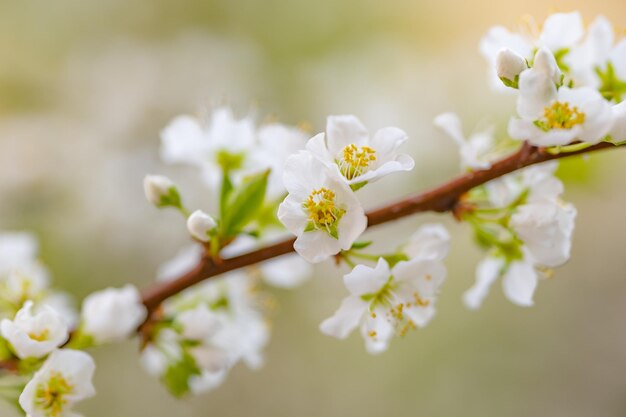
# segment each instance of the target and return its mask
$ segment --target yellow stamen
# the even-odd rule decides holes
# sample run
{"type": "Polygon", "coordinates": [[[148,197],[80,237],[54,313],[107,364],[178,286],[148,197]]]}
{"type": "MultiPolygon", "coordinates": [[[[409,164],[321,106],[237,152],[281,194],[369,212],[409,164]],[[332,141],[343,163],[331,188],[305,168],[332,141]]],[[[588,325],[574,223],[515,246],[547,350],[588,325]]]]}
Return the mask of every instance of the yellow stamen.
{"type": "Polygon", "coordinates": [[[47,340],[49,333],[48,329],[45,329],[37,333],[33,332],[29,333],[28,335],[30,339],[41,342],[47,340]]]}
{"type": "Polygon", "coordinates": [[[341,172],[348,180],[350,180],[363,174],[368,170],[371,163],[376,160],[376,151],[370,147],[364,146],[359,147],[354,144],[350,144],[343,148],[341,157],[337,162],[341,172]]]}
{"type": "Polygon", "coordinates": [[[303,204],[304,209],[308,212],[308,216],[313,225],[317,229],[324,229],[329,230],[341,217],[346,211],[336,206],[336,195],[332,190],[322,187],[311,192],[307,199],[303,204]]]}
{"type": "Polygon", "coordinates": [[[567,102],[558,102],[558,101],[547,107],[544,108],[544,113],[543,120],[539,121],[539,127],[546,131],[552,129],[570,129],[577,125],[583,124],[585,121],[585,113],[581,112],[576,106],[571,107],[567,102]]]}

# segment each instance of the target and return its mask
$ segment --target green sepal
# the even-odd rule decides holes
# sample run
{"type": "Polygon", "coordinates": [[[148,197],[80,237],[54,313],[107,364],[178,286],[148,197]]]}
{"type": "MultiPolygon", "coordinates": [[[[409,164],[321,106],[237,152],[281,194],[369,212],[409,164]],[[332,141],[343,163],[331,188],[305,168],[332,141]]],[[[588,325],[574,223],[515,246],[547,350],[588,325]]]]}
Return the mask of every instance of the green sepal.
{"type": "Polygon", "coordinates": [[[408,261],[409,257],[404,253],[395,253],[397,254],[393,254],[383,255],[382,258],[386,260],[389,265],[390,268],[392,268],[398,263],[402,261],[408,261]]]}
{"type": "Polygon", "coordinates": [[[507,87],[517,89],[519,88],[519,75],[516,75],[513,81],[507,78],[503,77],[499,77],[503,84],[507,87]]]}
{"type": "Polygon", "coordinates": [[[245,179],[241,185],[233,190],[222,214],[222,236],[225,238],[236,236],[249,222],[253,220],[262,206],[266,191],[268,178],[270,170],[256,174],[245,179]]]}
{"type": "Polygon", "coordinates": [[[360,189],[369,183],[367,182],[369,181],[364,181],[356,183],[350,185],[350,188],[354,191],[356,191],[360,189]]]}
{"type": "Polygon", "coordinates": [[[178,190],[175,186],[172,186],[168,189],[166,194],[161,195],[160,200],[156,206],[160,208],[173,207],[183,211],[182,200],[180,194],[178,190]]]}
{"type": "Polygon", "coordinates": [[[19,361],[17,366],[19,374],[23,375],[26,374],[31,374],[37,371],[41,367],[45,360],[45,358],[27,358],[19,361]]]}
{"type": "Polygon", "coordinates": [[[197,365],[193,357],[188,352],[183,352],[181,359],[170,366],[162,377],[162,381],[172,395],[178,398],[182,397],[189,392],[189,379],[193,376],[197,376],[201,375],[201,371],[197,365]]]}
{"type": "Polygon", "coordinates": [[[374,241],[363,241],[361,242],[354,242],[351,247],[350,250],[357,250],[364,249],[370,246],[373,242],[374,241]]]}
{"type": "Polygon", "coordinates": [[[72,349],[83,350],[97,345],[97,344],[93,336],[82,331],[82,329],[78,329],[73,335],[67,344],[67,347],[72,349]]]}

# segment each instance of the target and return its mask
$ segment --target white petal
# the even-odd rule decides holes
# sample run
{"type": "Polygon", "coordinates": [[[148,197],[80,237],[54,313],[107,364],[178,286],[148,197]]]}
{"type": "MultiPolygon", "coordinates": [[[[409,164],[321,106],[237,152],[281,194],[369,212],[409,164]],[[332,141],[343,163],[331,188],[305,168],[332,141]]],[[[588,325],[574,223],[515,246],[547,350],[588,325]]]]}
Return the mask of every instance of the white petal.
{"type": "Polygon", "coordinates": [[[610,134],[614,142],[619,142],[626,141],[626,101],[622,101],[622,102],[612,107],[613,117],[613,125],[610,134]]]}
{"type": "Polygon", "coordinates": [[[359,297],[349,296],[343,300],[340,307],[333,316],[327,319],[321,323],[320,328],[321,332],[327,335],[342,339],[346,338],[358,325],[362,317],[367,311],[367,303],[360,299],[359,297]]]}
{"type": "Polygon", "coordinates": [[[208,149],[208,142],[205,132],[199,122],[195,118],[188,116],[178,116],[167,125],[161,133],[161,139],[162,143],[161,150],[161,157],[165,163],[185,163],[200,164],[205,160],[208,149]]]}
{"type": "Polygon", "coordinates": [[[356,116],[350,115],[340,115],[338,116],[329,116],[327,119],[326,134],[327,132],[327,145],[331,155],[335,155],[346,146],[352,144],[359,146],[366,144],[369,138],[369,134],[366,128],[356,116]]]}
{"type": "Polygon", "coordinates": [[[388,263],[382,258],[379,259],[375,268],[371,268],[360,264],[355,266],[352,271],[343,277],[344,283],[352,295],[359,296],[377,293],[387,282],[391,274],[388,263]]]}
{"type": "Polygon", "coordinates": [[[481,306],[484,299],[487,295],[491,286],[500,275],[502,267],[504,263],[502,259],[499,258],[487,257],[478,264],[476,271],[476,281],[473,287],[472,287],[464,293],[463,298],[464,304],[469,308],[473,310],[477,309],[481,306]]]}
{"type": "Polygon", "coordinates": [[[446,228],[440,224],[424,224],[412,235],[408,244],[402,250],[411,258],[416,258],[442,260],[447,256],[449,250],[450,240],[450,236],[446,228]]]}
{"type": "Polygon", "coordinates": [[[296,255],[288,254],[263,263],[260,266],[264,280],[271,285],[281,288],[294,288],[300,285],[312,276],[313,270],[312,265],[296,255]]]}
{"type": "Polygon", "coordinates": [[[458,115],[454,113],[449,112],[438,115],[434,120],[434,124],[441,129],[446,133],[460,146],[464,145],[466,141],[464,134],[463,135],[462,123],[458,115]]]}
{"type": "Polygon", "coordinates": [[[544,24],[542,33],[539,40],[541,44],[545,45],[551,50],[555,52],[561,49],[570,47],[579,41],[583,37],[584,29],[582,18],[579,12],[572,12],[570,13],[557,13],[553,14],[547,18],[544,24]]]}
{"type": "Polygon", "coordinates": [[[524,260],[520,261],[515,261],[510,264],[504,275],[503,281],[503,289],[506,296],[510,301],[520,306],[533,306],[533,297],[538,281],[537,273],[534,268],[532,260],[529,256],[525,256],[524,260]]]}

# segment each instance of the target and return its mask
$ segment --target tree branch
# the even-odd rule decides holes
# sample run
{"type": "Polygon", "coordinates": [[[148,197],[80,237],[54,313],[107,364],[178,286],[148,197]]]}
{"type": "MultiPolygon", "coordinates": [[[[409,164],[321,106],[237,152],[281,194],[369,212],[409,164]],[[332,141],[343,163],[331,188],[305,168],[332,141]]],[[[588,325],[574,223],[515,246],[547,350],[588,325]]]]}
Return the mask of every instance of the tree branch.
{"type": "MultiPolygon", "coordinates": [[[[525,167],[543,162],[592,152],[609,148],[615,148],[625,146],[603,142],[584,149],[565,153],[551,154],[544,149],[531,146],[525,142],[521,149],[513,154],[492,164],[489,169],[469,172],[454,179],[440,186],[419,194],[405,198],[395,203],[370,211],[367,215],[369,227],[378,225],[417,213],[430,211],[445,212],[453,210],[460,196],[476,187],[525,167]]],[[[219,263],[214,262],[206,256],[194,269],[174,280],[154,285],[143,292],[143,301],[150,312],[154,311],[164,300],[202,281],[218,275],[277,257],[294,251],[293,246],[295,239],[289,239],[236,257],[226,259],[219,263]]]]}
{"type": "MultiPolygon", "coordinates": [[[[515,153],[492,164],[489,169],[473,171],[457,177],[440,186],[371,211],[367,215],[369,228],[417,213],[430,211],[441,212],[453,211],[460,197],[471,189],[528,166],[544,162],[611,148],[626,147],[626,143],[616,145],[603,142],[587,148],[565,153],[552,154],[541,148],[534,147],[526,143],[515,153]]],[[[147,335],[154,313],[163,301],[196,284],[218,275],[265,261],[294,251],[293,246],[295,239],[291,238],[257,250],[216,263],[209,256],[205,256],[192,270],[171,281],[155,284],[143,292],[142,299],[149,312],[148,317],[138,330],[143,336],[147,335]]],[[[16,372],[15,360],[0,361],[0,371],[16,372]]]]}

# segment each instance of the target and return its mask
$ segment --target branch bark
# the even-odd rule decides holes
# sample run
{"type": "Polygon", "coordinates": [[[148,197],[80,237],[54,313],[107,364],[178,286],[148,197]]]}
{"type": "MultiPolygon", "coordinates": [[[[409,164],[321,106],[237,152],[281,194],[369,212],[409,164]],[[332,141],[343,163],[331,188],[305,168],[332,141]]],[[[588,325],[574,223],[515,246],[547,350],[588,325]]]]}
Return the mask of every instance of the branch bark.
{"type": "MultiPolygon", "coordinates": [[[[470,172],[460,176],[440,186],[368,212],[368,228],[408,216],[415,213],[431,211],[438,212],[452,211],[458,200],[463,194],[476,187],[525,167],[552,160],[593,152],[610,148],[626,147],[622,144],[618,145],[603,142],[587,148],[571,152],[555,154],[549,153],[544,149],[531,146],[526,142],[517,152],[496,162],[488,169],[470,172]]],[[[294,251],[293,246],[295,239],[287,239],[277,243],[236,257],[225,259],[219,263],[214,262],[208,257],[202,259],[194,269],[174,280],[157,284],[143,292],[143,301],[151,314],[166,299],[206,279],[283,255],[294,251]]]]}
{"type": "MultiPolygon", "coordinates": [[[[460,197],[471,189],[518,170],[539,163],[612,148],[626,148],[626,144],[615,145],[604,142],[583,149],[565,153],[553,154],[543,149],[524,144],[521,149],[511,155],[496,162],[488,169],[470,172],[457,177],[442,185],[368,212],[368,228],[382,224],[421,212],[444,212],[453,211],[460,197]]],[[[151,323],[151,319],[162,302],[184,290],[203,281],[227,272],[253,265],[294,251],[293,246],[295,239],[288,239],[260,249],[216,263],[208,256],[203,258],[193,269],[174,280],[154,285],[143,292],[142,300],[149,312],[148,317],[137,331],[145,337],[151,323]]],[[[0,363],[0,370],[15,372],[15,361],[9,360],[0,363]]]]}

